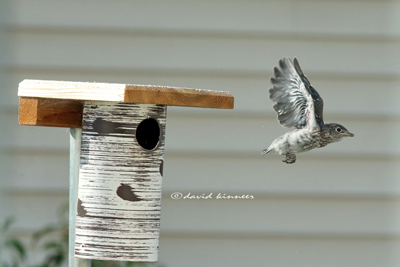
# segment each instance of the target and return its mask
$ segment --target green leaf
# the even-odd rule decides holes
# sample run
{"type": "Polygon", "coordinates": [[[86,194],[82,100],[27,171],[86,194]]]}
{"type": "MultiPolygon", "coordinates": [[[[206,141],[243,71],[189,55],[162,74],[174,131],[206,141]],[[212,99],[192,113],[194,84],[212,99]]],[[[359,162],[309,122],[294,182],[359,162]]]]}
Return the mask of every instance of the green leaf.
{"type": "Polygon", "coordinates": [[[7,232],[12,224],[13,224],[15,220],[16,219],[12,217],[8,217],[5,221],[1,227],[1,232],[3,233],[7,232]]]}
{"type": "Polygon", "coordinates": [[[58,242],[56,241],[52,241],[54,242],[49,242],[44,244],[43,247],[43,248],[48,249],[54,249],[58,250],[62,249],[62,245],[58,242]]]}
{"type": "Polygon", "coordinates": [[[48,263],[51,263],[48,265],[53,266],[61,266],[65,258],[64,257],[62,254],[56,254],[58,255],[53,255],[48,259],[48,263]]]}
{"type": "Polygon", "coordinates": [[[5,241],[5,246],[9,249],[16,252],[18,256],[22,259],[25,259],[26,257],[26,251],[25,247],[22,242],[16,239],[9,239],[5,241]]]}

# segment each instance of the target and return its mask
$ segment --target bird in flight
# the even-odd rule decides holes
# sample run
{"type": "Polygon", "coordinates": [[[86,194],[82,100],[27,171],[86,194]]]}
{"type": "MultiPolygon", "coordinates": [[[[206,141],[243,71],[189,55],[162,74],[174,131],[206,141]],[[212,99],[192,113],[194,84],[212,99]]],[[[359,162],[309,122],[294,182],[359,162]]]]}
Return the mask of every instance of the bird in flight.
{"type": "Polygon", "coordinates": [[[330,143],[336,142],[340,141],[343,137],[354,137],[344,126],[336,123],[325,124],[323,120],[323,101],[317,91],[313,88],[301,69],[297,59],[284,58],[279,61],[279,66],[274,68],[274,75],[271,79],[272,87],[269,91],[271,100],[275,103],[273,107],[277,114],[279,123],[284,127],[295,127],[295,129],[284,134],[273,141],[269,147],[261,152],[260,157],[272,151],[276,152],[287,157],[282,161],[288,164],[295,163],[296,159],[296,153],[305,152],[315,148],[323,147],[330,143]]]}

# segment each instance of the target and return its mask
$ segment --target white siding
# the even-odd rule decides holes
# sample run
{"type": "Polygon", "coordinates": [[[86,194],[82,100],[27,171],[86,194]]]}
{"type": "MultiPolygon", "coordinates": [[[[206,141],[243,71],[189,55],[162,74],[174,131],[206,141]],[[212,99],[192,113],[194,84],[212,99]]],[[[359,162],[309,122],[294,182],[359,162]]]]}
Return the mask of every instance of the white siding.
{"type": "Polygon", "coordinates": [[[160,261],[169,266],[364,266],[398,266],[400,262],[400,140],[400,104],[400,1],[341,1],[286,0],[280,1],[177,1],[85,1],[15,0],[0,5],[4,15],[1,30],[0,82],[3,88],[0,106],[2,126],[0,144],[2,203],[9,208],[2,213],[17,215],[19,229],[29,231],[55,220],[56,208],[68,201],[68,130],[19,126],[17,118],[18,103],[17,86],[23,78],[167,85],[229,91],[235,96],[235,110],[221,110],[175,107],[168,107],[164,173],[160,255],[160,261]],[[285,165],[279,155],[269,155],[259,158],[258,154],[277,136],[286,131],[277,122],[268,96],[269,78],[279,59],[285,56],[297,56],[305,73],[325,100],[325,122],[340,122],[355,134],[354,138],[300,155],[295,165],[285,165]],[[199,194],[253,194],[255,200],[171,200],[172,192],[199,194]]]}

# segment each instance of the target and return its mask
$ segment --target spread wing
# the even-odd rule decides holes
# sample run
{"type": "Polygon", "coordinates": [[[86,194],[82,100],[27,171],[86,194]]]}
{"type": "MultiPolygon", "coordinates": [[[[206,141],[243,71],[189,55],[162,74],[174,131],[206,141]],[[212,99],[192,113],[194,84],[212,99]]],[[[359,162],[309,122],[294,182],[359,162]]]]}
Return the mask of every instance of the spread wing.
{"type": "Polygon", "coordinates": [[[270,98],[275,104],[273,107],[277,113],[280,124],[285,127],[295,127],[299,129],[302,128],[307,127],[311,130],[320,130],[323,124],[323,101],[316,90],[312,86],[302,71],[296,57],[293,62],[291,58],[284,58],[279,61],[279,67],[274,67],[274,77],[271,78],[271,82],[273,86],[269,91],[270,93],[270,98]]]}

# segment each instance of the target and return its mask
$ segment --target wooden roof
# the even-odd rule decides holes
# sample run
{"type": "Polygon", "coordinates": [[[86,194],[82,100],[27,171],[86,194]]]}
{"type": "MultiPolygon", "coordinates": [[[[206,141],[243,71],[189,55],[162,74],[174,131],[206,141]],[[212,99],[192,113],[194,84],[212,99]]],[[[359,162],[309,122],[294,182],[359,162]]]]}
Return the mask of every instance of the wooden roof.
{"type": "Polygon", "coordinates": [[[19,112],[19,122],[23,125],[49,126],[58,127],[81,127],[81,118],[83,107],[83,101],[109,101],[135,103],[141,103],[180,106],[210,108],[233,109],[234,103],[234,99],[232,95],[225,91],[219,91],[161,86],[107,83],[58,81],[38,80],[24,80],[19,84],[18,95],[20,97],[19,112]]]}

